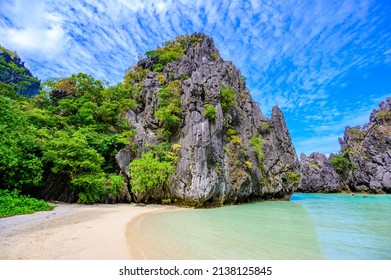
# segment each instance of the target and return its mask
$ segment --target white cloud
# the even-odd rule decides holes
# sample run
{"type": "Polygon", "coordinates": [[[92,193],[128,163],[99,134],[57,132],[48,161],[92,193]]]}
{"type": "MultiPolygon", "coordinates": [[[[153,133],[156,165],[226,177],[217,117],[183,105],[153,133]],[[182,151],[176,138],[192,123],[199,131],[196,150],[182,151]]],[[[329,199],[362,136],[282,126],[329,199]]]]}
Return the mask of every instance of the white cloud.
{"type": "Polygon", "coordinates": [[[61,18],[55,14],[51,14],[47,12],[43,1],[36,1],[16,0],[13,6],[11,2],[9,2],[2,7],[8,16],[12,21],[14,25],[1,28],[0,31],[0,36],[9,48],[17,50],[22,55],[28,57],[33,56],[37,56],[44,60],[47,59],[54,59],[61,54],[67,42],[65,38],[65,33],[61,26],[61,18]]]}
{"type": "Polygon", "coordinates": [[[8,39],[8,43],[15,49],[20,50],[20,52],[29,55],[37,55],[44,59],[55,59],[58,54],[62,51],[61,45],[65,43],[64,35],[64,31],[58,26],[54,26],[47,29],[32,28],[20,29],[8,29],[2,34],[8,39]]]}
{"type": "MultiPolygon", "coordinates": [[[[145,7],[144,1],[138,0],[134,0],[130,1],[126,0],[119,0],[119,5],[120,3],[123,7],[128,9],[134,12],[137,12],[144,9],[145,7]]],[[[150,2],[149,0],[148,2],[150,2]]]]}

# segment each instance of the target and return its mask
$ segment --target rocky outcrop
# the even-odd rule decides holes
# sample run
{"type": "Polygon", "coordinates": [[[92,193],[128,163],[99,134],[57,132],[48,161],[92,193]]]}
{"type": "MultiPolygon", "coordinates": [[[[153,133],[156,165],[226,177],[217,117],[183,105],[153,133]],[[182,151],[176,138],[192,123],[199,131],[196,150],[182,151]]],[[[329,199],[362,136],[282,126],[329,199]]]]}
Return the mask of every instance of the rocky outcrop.
{"type": "Polygon", "coordinates": [[[343,139],[339,139],[341,147],[341,154],[349,160],[354,167],[351,171],[352,179],[352,191],[358,191],[372,193],[391,193],[391,98],[388,98],[386,101],[381,103],[378,108],[371,113],[369,123],[362,128],[358,127],[346,127],[343,139]]]}
{"type": "Polygon", "coordinates": [[[325,156],[315,152],[308,157],[301,155],[300,170],[301,168],[301,180],[297,191],[304,192],[342,192],[346,191],[372,193],[391,193],[391,98],[388,98],[386,102],[382,102],[370,115],[370,121],[363,127],[346,127],[344,133],[343,139],[339,139],[341,150],[338,155],[331,155],[328,160],[325,156]]]}
{"type": "Polygon", "coordinates": [[[30,70],[26,67],[24,63],[16,53],[9,51],[4,48],[0,46],[0,83],[2,83],[11,86],[18,94],[26,96],[31,97],[39,93],[40,86],[40,82],[37,78],[33,76],[30,70]]]}
{"type": "Polygon", "coordinates": [[[252,99],[244,78],[232,62],[223,60],[215,46],[212,38],[198,33],[192,36],[197,40],[188,46],[183,55],[177,60],[169,63],[159,72],[154,71],[157,67],[157,61],[150,57],[142,60],[137,65],[138,69],[148,70],[145,76],[133,84],[140,89],[140,106],[127,113],[127,118],[132,127],[138,132],[132,141],[138,150],[127,148],[119,152],[116,158],[123,175],[129,176],[129,163],[139,158],[153,146],[162,142],[162,138],[167,139],[178,157],[173,171],[169,177],[168,189],[157,188],[143,192],[133,191],[134,199],[139,202],[161,202],[164,197],[179,205],[196,206],[213,206],[259,199],[288,199],[299,182],[299,167],[297,157],[281,111],[277,106],[273,108],[272,117],[268,118],[263,115],[257,103],[252,99]],[[180,93],[180,108],[177,114],[180,119],[178,126],[167,136],[162,135],[162,122],[155,115],[160,105],[159,94],[166,86],[176,88],[180,93]]]}
{"type": "Polygon", "coordinates": [[[349,191],[349,190],[340,174],[338,174],[331,164],[329,160],[325,155],[316,152],[307,157],[303,152],[300,156],[300,172],[301,176],[300,183],[296,191],[301,192],[318,193],[316,192],[325,193],[333,193],[345,191],[349,191]]]}

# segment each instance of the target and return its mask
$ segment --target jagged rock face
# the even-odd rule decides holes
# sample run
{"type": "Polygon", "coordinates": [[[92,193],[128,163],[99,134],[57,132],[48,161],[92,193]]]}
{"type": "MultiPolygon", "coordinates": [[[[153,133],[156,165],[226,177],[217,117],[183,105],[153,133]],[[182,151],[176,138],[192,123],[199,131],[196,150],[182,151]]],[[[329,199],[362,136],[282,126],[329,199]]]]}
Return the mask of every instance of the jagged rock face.
{"type": "MultiPolygon", "coordinates": [[[[231,62],[223,60],[215,47],[212,39],[202,34],[195,34],[203,41],[193,46],[189,47],[180,59],[166,65],[161,73],[149,72],[142,82],[141,91],[143,106],[127,113],[127,119],[138,132],[133,142],[138,146],[137,153],[132,156],[129,149],[121,151],[116,158],[123,173],[129,176],[129,163],[146,151],[147,147],[159,142],[159,121],[155,115],[159,102],[157,94],[161,88],[162,74],[166,82],[179,80],[181,91],[181,124],[170,140],[171,145],[176,144],[178,157],[174,172],[169,176],[169,191],[172,201],[179,205],[196,206],[212,206],[258,199],[288,199],[298,183],[298,162],[292,142],[281,111],[275,106],[270,120],[262,114],[258,105],[252,99],[239,70],[231,62]],[[222,89],[225,87],[235,92],[235,100],[228,108],[222,101],[222,89]],[[216,114],[214,118],[207,117],[205,111],[206,105],[213,107],[216,114]]],[[[134,197],[137,202],[160,201],[164,191],[154,190],[145,193],[133,192],[134,197]]],[[[138,66],[152,69],[153,62],[150,58],[138,62],[138,66]]]]}
{"type": "Polygon", "coordinates": [[[345,191],[349,191],[349,188],[345,185],[344,181],[340,175],[336,171],[330,163],[329,159],[324,155],[316,152],[307,157],[303,152],[300,156],[300,170],[301,176],[300,183],[296,191],[299,192],[304,192],[315,193],[319,192],[324,193],[332,193],[345,191]]]}
{"type": "Polygon", "coordinates": [[[15,54],[11,56],[12,52],[8,52],[4,51],[6,49],[0,49],[0,64],[1,68],[0,75],[0,82],[14,86],[15,91],[19,94],[31,97],[39,93],[40,85],[40,81],[32,75],[31,71],[27,68],[22,60],[15,54]],[[13,67],[9,67],[12,63],[13,67]]]}
{"type": "Polygon", "coordinates": [[[391,98],[388,98],[386,102],[382,102],[371,114],[369,123],[362,128],[358,126],[345,128],[343,139],[339,138],[341,149],[339,156],[344,161],[345,167],[341,166],[340,174],[330,164],[330,158],[328,159],[323,155],[316,153],[311,154],[309,157],[302,155],[300,164],[301,168],[301,181],[297,191],[308,192],[339,192],[346,191],[376,193],[391,193],[391,98]]]}
{"type": "Polygon", "coordinates": [[[351,162],[354,166],[355,170],[351,171],[352,178],[353,182],[351,182],[354,191],[361,191],[373,193],[391,193],[391,103],[391,98],[388,98],[386,102],[382,102],[378,108],[371,113],[369,123],[362,128],[358,127],[346,127],[344,134],[344,139],[339,139],[341,146],[341,151],[351,162]]]}

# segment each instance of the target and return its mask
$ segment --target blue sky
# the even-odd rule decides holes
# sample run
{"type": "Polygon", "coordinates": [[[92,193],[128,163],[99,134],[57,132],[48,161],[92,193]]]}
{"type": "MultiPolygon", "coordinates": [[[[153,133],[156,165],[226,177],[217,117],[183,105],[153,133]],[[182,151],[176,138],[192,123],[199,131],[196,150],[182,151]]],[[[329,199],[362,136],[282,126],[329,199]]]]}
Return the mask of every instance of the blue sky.
{"type": "Polygon", "coordinates": [[[247,78],[247,85],[265,115],[270,116],[272,106],[276,104],[283,110],[298,156],[302,152],[309,154],[316,151],[328,154],[339,151],[338,137],[342,137],[345,126],[363,125],[369,119],[369,113],[391,94],[391,2],[387,0],[381,1],[360,0],[310,1],[281,1],[247,0],[218,1],[196,0],[163,1],[119,0],[115,1],[91,0],[80,1],[0,0],[0,44],[19,53],[33,73],[43,80],[52,77],[64,77],[81,71],[114,84],[121,81],[125,70],[137,62],[139,56],[178,35],[203,32],[214,38],[217,47],[225,60],[232,60],[247,78]]]}

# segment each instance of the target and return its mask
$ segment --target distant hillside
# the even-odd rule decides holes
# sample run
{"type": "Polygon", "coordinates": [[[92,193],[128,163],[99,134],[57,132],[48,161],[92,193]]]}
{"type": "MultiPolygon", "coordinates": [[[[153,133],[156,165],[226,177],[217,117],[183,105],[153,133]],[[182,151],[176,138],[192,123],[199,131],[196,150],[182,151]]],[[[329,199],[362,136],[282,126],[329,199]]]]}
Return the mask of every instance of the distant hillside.
{"type": "Polygon", "coordinates": [[[11,97],[16,97],[17,94],[26,96],[31,97],[39,93],[40,86],[40,82],[37,78],[33,76],[31,72],[24,64],[24,63],[16,53],[5,48],[0,45],[0,88],[3,93],[11,97]]]}

